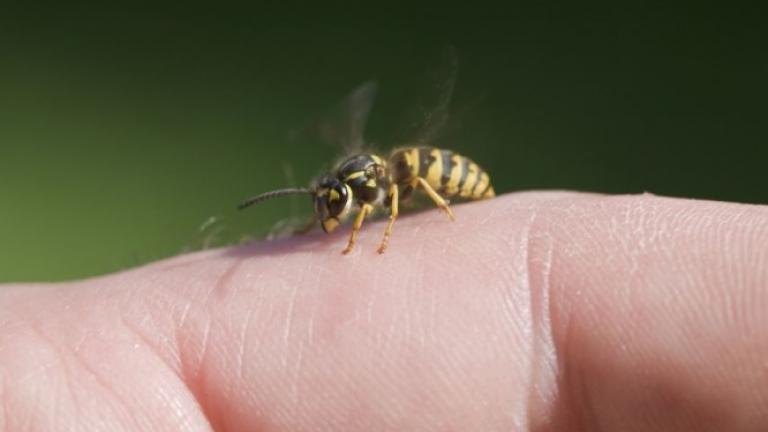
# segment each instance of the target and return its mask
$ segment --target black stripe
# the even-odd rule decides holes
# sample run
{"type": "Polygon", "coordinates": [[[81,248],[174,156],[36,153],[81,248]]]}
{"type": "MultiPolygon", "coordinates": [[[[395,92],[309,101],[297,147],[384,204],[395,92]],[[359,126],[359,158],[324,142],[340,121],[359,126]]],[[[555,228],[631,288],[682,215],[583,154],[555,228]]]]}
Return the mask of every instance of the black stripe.
{"type": "Polygon", "coordinates": [[[413,167],[409,165],[406,159],[406,151],[399,151],[394,154],[390,160],[390,162],[393,166],[393,181],[398,184],[403,182],[411,177],[413,167]]]}
{"type": "Polygon", "coordinates": [[[461,159],[461,167],[460,169],[462,170],[460,179],[457,187],[459,192],[459,194],[463,187],[465,183],[468,175],[469,169],[469,159],[465,157],[460,157],[461,159]]]}
{"type": "Polygon", "coordinates": [[[441,181],[441,185],[444,189],[445,185],[449,182],[453,168],[454,164],[452,159],[453,153],[447,150],[441,150],[442,161],[442,165],[441,181]]]}
{"type": "Polygon", "coordinates": [[[478,171],[476,177],[476,181],[469,195],[470,197],[475,195],[474,194],[474,193],[477,187],[481,181],[482,175],[485,173],[483,169],[478,167],[478,171]]]}
{"type": "Polygon", "coordinates": [[[432,164],[434,163],[435,159],[431,154],[432,149],[427,147],[422,147],[418,149],[419,157],[419,177],[425,178],[432,164]]]}

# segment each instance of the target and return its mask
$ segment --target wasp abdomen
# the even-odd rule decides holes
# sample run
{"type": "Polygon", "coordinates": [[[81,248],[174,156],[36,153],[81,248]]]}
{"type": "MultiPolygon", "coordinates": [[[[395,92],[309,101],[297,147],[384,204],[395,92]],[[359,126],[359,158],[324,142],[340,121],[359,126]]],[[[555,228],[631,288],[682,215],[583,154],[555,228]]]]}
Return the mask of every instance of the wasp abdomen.
{"type": "Polygon", "coordinates": [[[425,179],[428,184],[442,196],[448,198],[457,197],[471,200],[489,198],[495,196],[488,174],[474,162],[468,158],[452,151],[430,147],[412,147],[395,151],[390,158],[393,182],[405,186],[409,185],[418,177],[425,179]]]}

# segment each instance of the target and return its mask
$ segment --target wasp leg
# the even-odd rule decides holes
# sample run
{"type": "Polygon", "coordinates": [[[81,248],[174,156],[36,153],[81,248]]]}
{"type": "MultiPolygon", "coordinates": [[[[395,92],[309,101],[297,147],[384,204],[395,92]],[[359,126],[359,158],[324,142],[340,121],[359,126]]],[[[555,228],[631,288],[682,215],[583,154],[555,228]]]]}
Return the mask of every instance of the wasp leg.
{"type": "Polygon", "coordinates": [[[398,216],[399,206],[399,193],[397,184],[391,183],[389,190],[389,197],[391,201],[389,221],[384,233],[384,236],[377,253],[381,254],[386,250],[393,227],[394,223],[398,216]]]}
{"type": "Polygon", "coordinates": [[[352,227],[352,231],[349,239],[348,244],[341,254],[346,254],[350,252],[353,248],[355,244],[357,234],[361,228],[363,222],[366,217],[371,213],[373,209],[372,205],[367,203],[363,203],[355,219],[352,227]]]}
{"type": "Polygon", "coordinates": [[[411,184],[414,188],[418,185],[420,185],[439,208],[445,212],[450,220],[453,221],[455,220],[453,213],[446,202],[429,184],[424,178],[420,177],[416,177],[411,184]]]}

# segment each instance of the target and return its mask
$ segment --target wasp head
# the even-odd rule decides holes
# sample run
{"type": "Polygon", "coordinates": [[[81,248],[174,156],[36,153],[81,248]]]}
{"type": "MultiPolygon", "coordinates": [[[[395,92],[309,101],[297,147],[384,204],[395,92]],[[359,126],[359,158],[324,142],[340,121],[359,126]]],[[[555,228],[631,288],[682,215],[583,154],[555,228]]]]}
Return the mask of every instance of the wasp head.
{"type": "Polygon", "coordinates": [[[314,195],[314,204],[316,214],[325,232],[330,233],[346,218],[352,203],[352,189],[346,184],[335,177],[327,176],[320,179],[316,187],[314,195]]]}

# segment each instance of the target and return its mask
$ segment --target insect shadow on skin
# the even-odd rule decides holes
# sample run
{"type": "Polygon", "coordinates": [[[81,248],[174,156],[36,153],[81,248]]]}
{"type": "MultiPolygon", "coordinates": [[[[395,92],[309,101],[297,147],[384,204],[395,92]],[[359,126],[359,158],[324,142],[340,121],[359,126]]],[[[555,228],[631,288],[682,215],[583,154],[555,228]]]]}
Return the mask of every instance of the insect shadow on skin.
{"type": "Polygon", "coordinates": [[[359,232],[366,218],[373,214],[376,209],[383,209],[389,213],[389,219],[377,252],[382,253],[387,249],[394,225],[399,215],[400,202],[409,199],[415,190],[421,190],[453,221],[455,216],[448,205],[448,199],[477,200],[496,196],[488,174],[473,161],[455,152],[426,145],[447,120],[449,103],[455,83],[457,65],[455,53],[450,49],[445,54],[444,69],[449,71],[437,87],[440,92],[436,106],[424,115],[426,125],[420,138],[412,141],[419,143],[394,150],[386,158],[372,152],[364,151],[363,129],[376,91],[375,82],[366,82],[355,90],[344,100],[339,109],[345,120],[345,127],[320,127],[320,131],[342,134],[338,139],[345,147],[349,156],[336,165],[334,169],[322,176],[309,187],[279,189],[251,197],[239,205],[240,210],[273,198],[294,195],[309,195],[313,200],[314,217],[303,231],[307,231],[318,222],[326,233],[332,232],[356,211],[347,245],[341,252],[346,254],[353,250],[359,232]]]}

